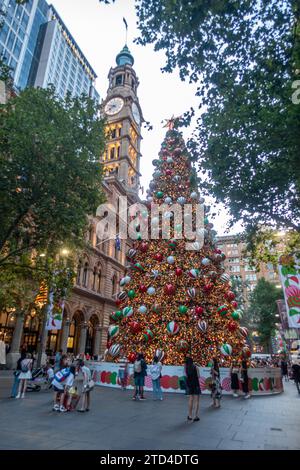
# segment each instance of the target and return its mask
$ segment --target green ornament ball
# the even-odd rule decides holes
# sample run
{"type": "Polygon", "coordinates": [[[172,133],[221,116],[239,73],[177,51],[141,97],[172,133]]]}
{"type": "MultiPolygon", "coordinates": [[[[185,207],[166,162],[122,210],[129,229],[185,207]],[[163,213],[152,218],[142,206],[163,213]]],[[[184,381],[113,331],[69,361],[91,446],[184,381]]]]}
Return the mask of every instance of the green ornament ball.
{"type": "Polygon", "coordinates": [[[178,308],[179,313],[182,314],[186,314],[188,310],[188,307],[184,305],[180,305],[178,308]]]}
{"type": "Polygon", "coordinates": [[[128,297],[131,299],[133,299],[135,296],[136,295],[134,290],[130,290],[128,293],[128,297]]]}
{"type": "Polygon", "coordinates": [[[156,196],[158,199],[162,199],[164,195],[162,191],[158,191],[157,193],[156,191],[156,196]]]}

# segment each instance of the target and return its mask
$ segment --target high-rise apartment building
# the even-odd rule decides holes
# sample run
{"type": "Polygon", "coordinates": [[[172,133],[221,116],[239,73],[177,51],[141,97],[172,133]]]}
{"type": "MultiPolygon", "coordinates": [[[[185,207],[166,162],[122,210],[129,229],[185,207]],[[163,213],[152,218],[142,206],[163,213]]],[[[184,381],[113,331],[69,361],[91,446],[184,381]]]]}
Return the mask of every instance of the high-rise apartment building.
{"type": "Polygon", "coordinates": [[[59,96],[64,97],[68,91],[74,96],[78,96],[84,93],[99,101],[99,96],[94,86],[97,75],[91,66],[56,10],[44,0],[31,0],[23,5],[18,5],[15,0],[0,0],[0,8],[3,13],[3,25],[0,32],[0,54],[11,68],[16,89],[21,90],[28,86],[40,87],[45,88],[51,84],[54,86],[59,96]]]}

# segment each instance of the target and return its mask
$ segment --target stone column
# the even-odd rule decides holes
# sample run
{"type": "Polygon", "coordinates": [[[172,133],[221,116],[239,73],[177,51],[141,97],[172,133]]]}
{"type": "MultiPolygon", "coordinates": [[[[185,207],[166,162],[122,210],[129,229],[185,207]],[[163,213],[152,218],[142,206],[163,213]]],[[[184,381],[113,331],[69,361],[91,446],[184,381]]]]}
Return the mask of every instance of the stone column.
{"type": "Polygon", "coordinates": [[[85,322],[84,321],[81,325],[80,336],[79,349],[79,353],[85,353],[86,342],[87,332],[87,323],[85,322]]]}
{"type": "Polygon", "coordinates": [[[18,360],[20,356],[20,349],[24,323],[24,314],[17,314],[16,321],[16,323],[14,331],[11,345],[11,349],[6,358],[6,364],[9,369],[11,369],[15,368],[18,360]]]}
{"type": "Polygon", "coordinates": [[[102,334],[101,327],[99,326],[97,326],[94,340],[93,351],[93,355],[99,355],[100,353],[101,338],[102,334]]]}
{"type": "Polygon", "coordinates": [[[70,319],[66,319],[63,324],[62,332],[60,349],[62,349],[63,353],[66,353],[67,351],[67,345],[69,334],[70,323],[70,319]]]}

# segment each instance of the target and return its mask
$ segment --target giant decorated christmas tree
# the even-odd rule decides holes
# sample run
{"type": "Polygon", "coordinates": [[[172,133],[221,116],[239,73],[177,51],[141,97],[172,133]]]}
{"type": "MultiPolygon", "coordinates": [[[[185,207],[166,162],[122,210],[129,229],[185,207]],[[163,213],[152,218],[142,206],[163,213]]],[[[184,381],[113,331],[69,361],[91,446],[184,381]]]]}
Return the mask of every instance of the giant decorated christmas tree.
{"type": "Polygon", "coordinates": [[[205,366],[213,356],[222,357],[224,366],[234,357],[239,357],[245,346],[246,329],[239,325],[242,313],[234,299],[234,294],[230,288],[229,275],[224,272],[223,263],[225,256],[215,245],[215,230],[205,214],[201,235],[204,235],[204,244],[200,242],[196,232],[193,249],[187,249],[186,238],[179,239],[190,216],[194,225],[196,220],[196,206],[205,202],[198,193],[196,172],[180,132],[174,128],[174,121],[171,121],[159,154],[159,158],[153,161],[155,169],[148,193],[147,202],[147,211],[142,211],[137,226],[137,240],[127,254],[128,265],[126,276],[121,280],[116,309],[111,316],[111,324],[109,328],[108,357],[115,361],[122,352],[132,362],[137,352],[144,352],[147,361],[152,361],[154,355],[164,356],[164,364],[183,365],[186,355],[190,356],[198,363],[205,366]],[[164,205],[162,219],[169,221],[171,228],[171,239],[153,239],[153,232],[161,236],[162,221],[157,217],[148,218],[153,204],[164,205]],[[178,223],[172,211],[172,204],[180,205],[182,209],[182,223],[178,223]],[[143,224],[147,224],[148,240],[141,236],[143,224]],[[187,203],[192,205],[192,215],[183,212],[187,203]]]}

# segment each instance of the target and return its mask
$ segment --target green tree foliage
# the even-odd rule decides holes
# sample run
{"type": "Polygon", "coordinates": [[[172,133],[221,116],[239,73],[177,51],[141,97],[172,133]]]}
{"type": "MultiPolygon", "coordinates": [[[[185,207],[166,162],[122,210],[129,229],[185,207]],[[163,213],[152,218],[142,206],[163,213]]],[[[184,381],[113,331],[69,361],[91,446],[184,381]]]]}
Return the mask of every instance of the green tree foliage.
{"type": "Polygon", "coordinates": [[[163,50],[166,54],[166,64],[162,71],[170,72],[178,68],[181,78],[197,83],[200,112],[198,116],[198,127],[189,148],[199,155],[199,169],[209,177],[203,185],[217,200],[229,207],[233,222],[242,220],[248,229],[256,228],[258,224],[278,226],[298,230],[300,218],[300,167],[299,162],[300,140],[300,104],[293,103],[292,94],[299,96],[295,89],[300,71],[300,0],[190,0],[135,0],[140,36],[136,41],[143,45],[153,43],[156,51],[163,50]]]}
{"type": "Polygon", "coordinates": [[[94,214],[97,207],[102,201],[100,155],[104,148],[104,139],[103,122],[97,115],[98,110],[93,101],[87,97],[75,98],[68,97],[63,101],[56,98],[53,90],[27,89],[18,96],[12,99],[5,105],[1,106],[0,121],[0,221],[1,225],[0,242],[0,266],[16,262],[16,257],[26,254],[43,251],[54,258],[63,244],[71,248],[81,246],[87,225],[87,214],[94,214]]]}
{"type": "Polygon", "coordinates": [[[251,318],[252,321],[255,325],[260,337],[260,342],[267,350],[270,349],[271,339],[275,332],[277,319],[275,315],[278,313],[276,302],[276,300],[283,298],[282,290],[278,288],[263,278],[258,281],[258,283],[250,297],[250,305],[247,313],[251,318]]]}

